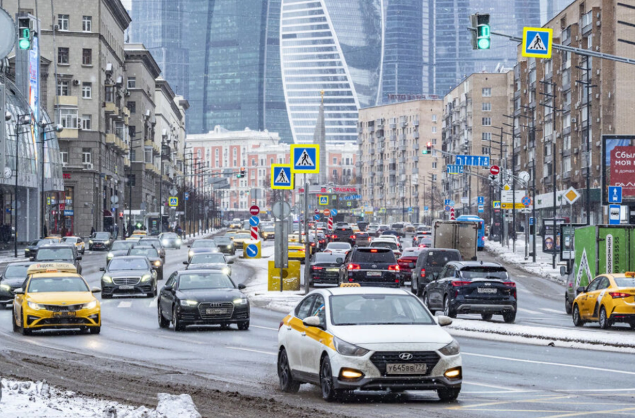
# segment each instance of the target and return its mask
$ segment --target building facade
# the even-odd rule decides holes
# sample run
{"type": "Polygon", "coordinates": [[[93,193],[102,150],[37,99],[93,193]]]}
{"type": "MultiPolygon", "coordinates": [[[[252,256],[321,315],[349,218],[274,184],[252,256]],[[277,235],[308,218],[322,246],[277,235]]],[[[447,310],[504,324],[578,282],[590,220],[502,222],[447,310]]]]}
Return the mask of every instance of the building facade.
{"type": "Polygon", "coordinates": [[[358,182],[362,189],[363,205],[367,213],[376,221],[387,222],[402,221],[421,222],[425,219],[434,219],[442,209],[441,192],[441,176],[443,160],[440,150],[443,104],[442,100],[419,100],[361,109],[358,126],[359,134],[357,142],[359,147],[358,182]],[[428,142],[432,147],[431,153],[423,154],[427,149],[428,142]]]}

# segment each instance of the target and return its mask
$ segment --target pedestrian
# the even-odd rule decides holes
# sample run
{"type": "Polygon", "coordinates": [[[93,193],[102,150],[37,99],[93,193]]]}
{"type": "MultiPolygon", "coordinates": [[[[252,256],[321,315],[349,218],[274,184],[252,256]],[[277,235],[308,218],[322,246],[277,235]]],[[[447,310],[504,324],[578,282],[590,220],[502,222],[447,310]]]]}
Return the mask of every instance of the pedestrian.
{"type": "Polygon", "coordinates": [[[43,238],[44,238],[48,236],[48,231],[46,225],[44,225],[43,228],[43,238]]]}
{"type": "Polygon", "coordinates": [[[92,228],[91,226],[90,236],[93,237],[94,237],[96,231],[95,230],[94,225],[92,228]]]}

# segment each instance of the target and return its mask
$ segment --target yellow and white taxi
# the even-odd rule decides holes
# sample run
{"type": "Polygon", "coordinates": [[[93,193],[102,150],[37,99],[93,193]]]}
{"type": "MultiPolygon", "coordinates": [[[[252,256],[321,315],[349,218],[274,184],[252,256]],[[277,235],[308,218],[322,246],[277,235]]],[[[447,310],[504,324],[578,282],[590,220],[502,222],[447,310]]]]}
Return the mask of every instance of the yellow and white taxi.
{"type": "Polygon", "coordinates": [[[73,236],[67,236],[63,238],[62,239],[62,243],[67,243],[75,245],[75,246],[77,250],[80,254],[84,254],[85,252],[85,242],[81,237],[73,236]]]}
{"type": "Polygon", "coordinates": [[[312,383],[320,386],[323,398],[329,402],[347,391],[436,390],[441,401],[454,401],[460,393],[462,381],[462,362],[459,343],[440,327],[453,323],[450,318],[433,316],[416,296],[404,290],[376,288],[350,287],[319,289],[309,293],[281,323],[278,333],[278,354],[277,369],[281,391],[297,392],[301,383],[312,383]]]}
{"type": "Polygon", "coordinates": [[[306,256],[305,245],[298,242],[288,241],[288,260],[296,260],[304,264],[306,256]]]}
{"type": "Polygon", "coordinates": [[[132,235],[134,236],[138,236],[142,237],[147,236],[147,231],[141,230],[135,230],[132,235]]]}
{"type": "Polygon", "coordinates": [[[79,328],[83,331],[99,335],[101,326],[101,317],[100,304],[93,294],[102,291],[98,288],[90,288],[85,280],[78,274],[75,265],[68,263],[38,263],[30,266],[27,271],[27,278],[23,288],[14,290],[15,296],[13,304],[13,330],[28,336],[33,330],[53,328],[79,328]]]}
{"type": "Polygon", "coordinates": [[[627,323],[635,330],[635,272],[627,272],[623,274],[604,274],[597,277],[586,287],[581,287],[577,289],[578,296],[574,299],[572,316],[574,325],[579,327],[588,322],[598,322],[602,329],[609,329],[615,322],[627,323]]]}

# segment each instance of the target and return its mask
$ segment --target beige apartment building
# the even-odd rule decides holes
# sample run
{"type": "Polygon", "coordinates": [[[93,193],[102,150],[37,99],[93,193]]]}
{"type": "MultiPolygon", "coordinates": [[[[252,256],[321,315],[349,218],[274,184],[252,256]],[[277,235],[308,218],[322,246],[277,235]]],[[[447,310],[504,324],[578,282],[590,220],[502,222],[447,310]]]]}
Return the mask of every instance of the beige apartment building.
{"type": "Polygon", "coordinates": [[[441,177],[443,162],[440,150],[443,101],[436,97],[426,100],[418,100],[362,109],[359,114],[358,131],[358,182],[362,188],[362,204],[366,213],[373,221],[382,222],[406,221],[417,222],[436,217],[442,209],[441,186],[441,177]],[[431,153],[423,154],[429,142],[431,146],[431,153]],[[425,207],[430,209],[425,213],[425,207]]]}

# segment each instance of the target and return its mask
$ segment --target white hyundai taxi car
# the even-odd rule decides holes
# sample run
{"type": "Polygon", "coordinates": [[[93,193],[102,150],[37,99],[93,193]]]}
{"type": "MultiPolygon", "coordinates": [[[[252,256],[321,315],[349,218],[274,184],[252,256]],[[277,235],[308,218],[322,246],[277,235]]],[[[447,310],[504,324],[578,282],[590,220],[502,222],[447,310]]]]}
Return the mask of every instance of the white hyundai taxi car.
{"type": "Polygon", "coordinates": [[[307,295],[281,323],[278,334],[278,373],[281,390],[288,392],[297,392],[301,383],[312,383],[320,386],[324,400],[331,401],[348,391],[365,391],[400,392],[410,390],[436,390],[441,401],[454,401],[460,393],[462,380],[462,362],[458,342],[440,328],[453,322],[448,317],[433,317],[418,298],[407,291],[396,289],[348,287],[316,290],[307,295]]]}

